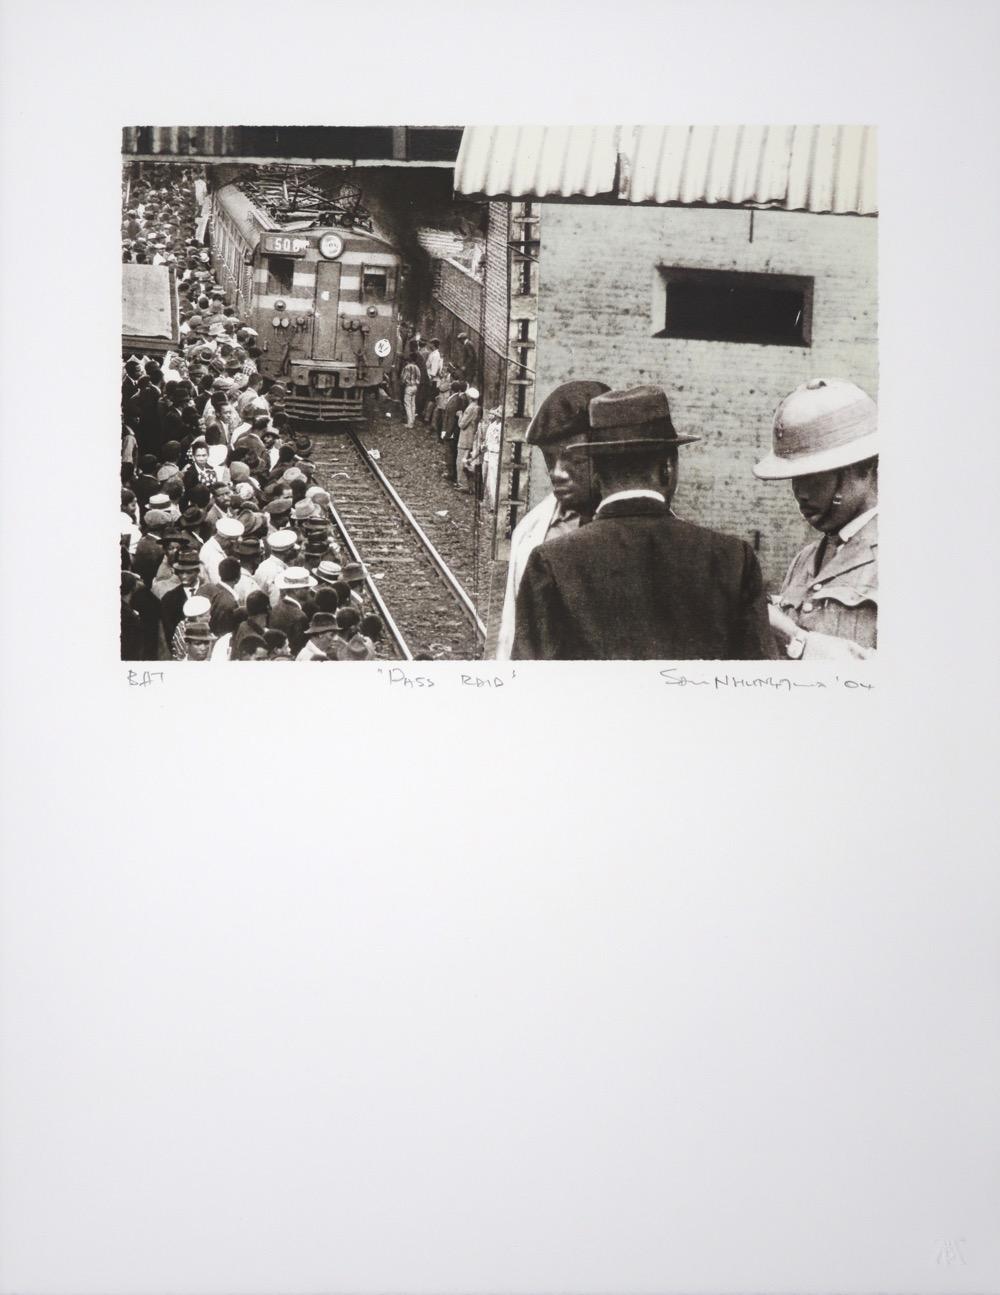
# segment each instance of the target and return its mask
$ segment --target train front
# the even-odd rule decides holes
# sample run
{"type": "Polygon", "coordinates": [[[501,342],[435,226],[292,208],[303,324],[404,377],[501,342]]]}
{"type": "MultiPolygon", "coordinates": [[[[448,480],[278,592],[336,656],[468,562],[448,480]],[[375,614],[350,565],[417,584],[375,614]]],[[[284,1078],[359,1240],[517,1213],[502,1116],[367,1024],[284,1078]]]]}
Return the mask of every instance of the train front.
{"type": "Polygon", "coordinates": [[[255,300],[259,340],[264,352],[257,363],[263,374],[288,386],[287,411],[291,417],[312,422],[347,422],[362,418],[365,393],[378,389],[394,360],[401,258],[388,241],[373,230],[351,224],[335,228],[269,230],[261,233],[255,268],[255,300]]]}

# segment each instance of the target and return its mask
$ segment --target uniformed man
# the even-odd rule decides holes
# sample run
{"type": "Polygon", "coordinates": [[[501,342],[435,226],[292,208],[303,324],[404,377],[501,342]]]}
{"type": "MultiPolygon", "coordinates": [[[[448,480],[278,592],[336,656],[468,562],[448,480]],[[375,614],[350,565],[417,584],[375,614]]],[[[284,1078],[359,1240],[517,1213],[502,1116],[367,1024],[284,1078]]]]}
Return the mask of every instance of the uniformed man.
{"type": "Polygon", "coordinates": [[[279,575],[294,563],[298,553],[298,538],[294,530],[282,529],[268,534],[265,541],[269,554],[260,564],[254,573],[254,577],[261,589],[268,595],[273,607],[281,596],[276,584],[279,575]]]}
{"type": "Polygon", "coordinates": [[[871,656],[877,645],[878,569],[878,455],[877,406],[869,396],[852,382],[834,378],[816,378],[799,387],[782,401],[774,417],[772,453],[753,468],[757,477],[767,480],[789,480],[802,517],[823,536],[800,551],[793,560],[781,588],[769,607],[770,625],[780,648],[792,659],[861,659],[871,656]]]}

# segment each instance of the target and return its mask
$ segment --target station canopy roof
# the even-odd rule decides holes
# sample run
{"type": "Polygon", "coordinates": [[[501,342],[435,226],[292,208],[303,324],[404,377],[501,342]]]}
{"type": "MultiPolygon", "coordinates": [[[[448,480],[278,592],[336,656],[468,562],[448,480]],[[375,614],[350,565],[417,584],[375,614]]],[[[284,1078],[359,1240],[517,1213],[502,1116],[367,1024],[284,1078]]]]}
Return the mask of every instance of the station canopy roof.
{"type": "Polygon", "coordinates": [[[456,193],[471,196],[542,200],[587,199],[643,204],[740,207],[877,216],[876,169],[876,132],[873,126],[466,126],[454,172],[456,193]]]}

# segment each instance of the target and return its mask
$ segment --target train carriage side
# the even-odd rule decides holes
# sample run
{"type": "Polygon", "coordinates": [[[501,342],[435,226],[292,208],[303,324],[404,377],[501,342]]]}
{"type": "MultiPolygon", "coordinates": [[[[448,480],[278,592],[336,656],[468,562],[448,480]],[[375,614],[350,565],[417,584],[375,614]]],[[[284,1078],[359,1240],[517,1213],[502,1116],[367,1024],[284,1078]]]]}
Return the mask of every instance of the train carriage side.
{"type": "Polygon", "coordinates": [[[222,279],[228,297],[258,332],[258,367],[265,377],[288,385],[287,410],[293,418],[324,422],[353,421],[362,415],[364,394],[380,386],[395,357],[402,259],[389,240],[376,231],[352,226],[311,226],[308,222],[276,224],[233,184],[218,190],[217,207],[224,216],[218,222],[222,235],[219,255],[231,272],[222,279]],[[231,265],[237,254],[243,258],[243,273],[231,265]],[[227,238],[237,249],[229,253],[227,238]]]}
{"type": "Polygon", "coordinates": [[[250,322],[255,314],[254,291],[254,260],[261,234],[259,214],[250,199],[234,185],[228,185],[212,193],[210,250],[217,278],[225,293],[227,303],[234,306],[243,321],[250,322]]]}

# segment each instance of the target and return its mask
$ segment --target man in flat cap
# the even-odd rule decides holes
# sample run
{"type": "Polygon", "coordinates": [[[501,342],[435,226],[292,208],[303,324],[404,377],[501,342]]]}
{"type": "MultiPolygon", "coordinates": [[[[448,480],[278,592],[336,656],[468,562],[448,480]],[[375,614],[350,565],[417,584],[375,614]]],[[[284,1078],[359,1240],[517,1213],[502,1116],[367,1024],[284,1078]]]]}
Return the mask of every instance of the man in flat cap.
{"type": "Polygon", "coordinates": [[[590,433],[586,451],[591,457],[602,500],[591,524],[537,547],[528,559],[516,602],[515,659],[672,660],[757,660],[775,656],[760,568],[749,543],[673,518],[669,506],[677,481],[677,446],[700,438],[675,433],[663,389],[647,385],[597,396],[589,405],[590,433]]]}
{"type": "Polygon", "coordinates": [[[878,568],[878,436],[876,403],[854,383],[836,378],[816,378],[797,388],[780,403],[774,419],[772,453],[753,468],[756,476],[765,480],[789,480],[801,514],[822,537],[801,550],[793,560],[780,590],[769,607],[771,627],[780,648],[792,659],[863,659],[873,654],[877,645],[878,568]]]}
{"type": "Polygon", "coordinates": [[[537,410],[525,434],[525,442],[542,450],[553,491],[547,495],[522,518],[512,533],[505,594],[496,650],[496,660],[510,660],[515,634],[515,610],[517,594],[529,555],[543,542],[577,530],[582,516],[589,520],[597,503],[590,458],[584,451],[589,431],[589,404],[593,398],[611,390],[606,384],[593,381],[573,381],[561,385],[548,394],[537,410]]]}

